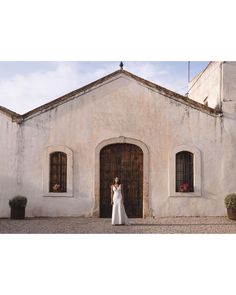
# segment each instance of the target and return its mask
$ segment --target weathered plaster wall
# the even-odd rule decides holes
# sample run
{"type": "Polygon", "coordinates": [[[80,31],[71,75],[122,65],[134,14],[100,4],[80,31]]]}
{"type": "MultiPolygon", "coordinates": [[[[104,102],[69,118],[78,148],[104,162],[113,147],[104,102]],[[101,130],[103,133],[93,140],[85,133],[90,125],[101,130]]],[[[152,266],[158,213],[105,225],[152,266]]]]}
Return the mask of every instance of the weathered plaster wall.
{"type": "MultiPolygon", "coordinates": [[[[218,178],[221,183],[221,192],[219,196],[224,196],[228,193],[236,192],[235,178],[236,172],[236,127],[236,86],[235,82],[236,78],[236,62],[230,61],[226,61],[222,62],[212,62],[201,77],[190,91],[190,98],[195,99],[201,102],[208,95],[209,105],[213,107],[220,101],[223,113],[222,126],[222,149],[221,154],[215,153],[216,146],[212,146],[213,154],[216,162],[220,161],[222,169],[219,172],[218,178]]],[[[196,79],[191,82],[190,88],[198,78],[197,76],[196,79]]]]}
{"type": "Polygon", "coordinates": [[[223,84],[222,91],[223,89],[222,102],[222,107],[224,112],[227,113],[235,113],[236,111],[236,82],[235,84],[236,78],[236,62],[235,62],[228,61],[223,63],[223,84]]]}
{"type": "MultiPolygon", "coordinates": [[[[21,125],[20,161],[21,165],[21,177],[20,192],[29,198],[27,216],[90,215],[94,207],[95,152],[96,146],[101,142],[110,138],[122,136],[140,140],[146,144],[149,150],[150,158],[149,185],[149,202],[155,216],[205,215],[225,215],[225,210],[223,202],[226,184],[224,181],[228,182],[226,171],[231,160],[231,156],[227,155],[226,159],[228,164],[224,163],[224,139],[227,143],[234,144],[229,133],[223,134],[224,130],[222,119],[184,105],[165,96],[123,75],[85,94],[51,110],[29,118],[21,125]],[[169,156],[172,150],[181,145],[195,145],[201,152],[202,160],[202,197],[168,197],[168,178],[169,156]],[[52,145],[65,145],[73,151],[74,187],[74,194],[73,198],[65,197],[44,197],[42,188],[43,154],[46,147],[52,145]]],[[[236,191],[236,186],[232,178],[230,187],[236,191]]]]}
{"type": "Polygon", "coordinates": [[[235,82],[236,78],[236,62],[230,61],[225,61],[223,64],[223,97],[225,101],[232,101],[230,100],[236,101],[236,86],[235,82]]]}
{"type": "Polygon", "coordinates": [[[222,95],[222,73],[221,69],[222,65],[222,62],[211,62],[205,70],[204,70],[200,73],[190,82],[188,86],[189,92],[189,98],[190,98],[204,104],[204,100],[207,99],[208,105],[209,106],[213,108],[214,108],[220,103],[222,95]]]}
{"type": "Polygon", "coordinates": [[[14,123],[11,118],[0,111],[0,172],[0,217],[9,217],[10,211],[8,203],[9,199],[16,195],[17,191],[17,156],[18,152],[17,142],[17,138],[19,135],[19,128],[18,124],[14,123]]]}

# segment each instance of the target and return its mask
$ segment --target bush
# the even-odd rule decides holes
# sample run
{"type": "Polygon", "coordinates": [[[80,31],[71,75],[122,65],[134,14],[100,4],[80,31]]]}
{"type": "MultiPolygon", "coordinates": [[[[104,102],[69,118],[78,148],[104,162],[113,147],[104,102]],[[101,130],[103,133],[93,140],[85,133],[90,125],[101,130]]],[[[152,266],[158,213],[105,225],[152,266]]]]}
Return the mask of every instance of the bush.
{"type": "Polygon", "coordinates": [[[23,196],[16,196],[10,200],[9,201],[9,206],[12,208],[25,208],[27,203],[27,198],[23,196]]]}
{"type": "Polygon", "coordinates": [[[226,196],[224,201],[227,209],[236,209],[236,194],[234,193],[232,193],[226,196]]]}

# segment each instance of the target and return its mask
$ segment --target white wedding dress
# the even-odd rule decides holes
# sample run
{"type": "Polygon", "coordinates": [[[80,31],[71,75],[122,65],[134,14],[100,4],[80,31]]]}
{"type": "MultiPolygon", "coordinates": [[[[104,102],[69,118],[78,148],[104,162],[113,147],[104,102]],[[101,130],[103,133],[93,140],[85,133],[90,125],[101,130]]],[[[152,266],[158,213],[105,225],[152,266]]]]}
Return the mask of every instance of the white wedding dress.
{"type": "Polygon", "coordinates": [[[130,225],[129,220],[126,214],[124,206],[122,199],[121,189],[121,185],[120,185],[116,188],[113,184],[112,188],[114,193],[113,192],[113,197],[112,216],[112,225],[121,224],[130,225]]]}

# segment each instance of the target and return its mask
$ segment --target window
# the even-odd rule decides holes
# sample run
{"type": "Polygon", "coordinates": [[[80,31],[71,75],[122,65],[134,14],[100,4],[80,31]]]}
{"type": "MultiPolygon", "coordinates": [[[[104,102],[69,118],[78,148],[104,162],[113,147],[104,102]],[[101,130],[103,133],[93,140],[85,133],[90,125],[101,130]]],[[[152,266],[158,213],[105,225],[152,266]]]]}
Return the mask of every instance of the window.
{"type": "Polygon", "coordinates": [[[168,191],[170,197],[199,197],[202,195],[201,180],[202,175],[201,174],[201,154],[200,150],[196,147],[191,145],[185,145],[174,148],[170,154],[169,161],[169,180],[168,178],[169,186],[169,193],[168,191]]]}
{"type": "Polygon", "coordinates": [[[50,146],[46,148],[44,152],[43,167],[43,196],[48,197],[73,197],[73,154],[72,150],[65,146],[61,145],[57,145],[53,146],[50,146]]]}
{"type": "Polygon", "coordinates": [[[65,153],[61,152],[54,152],[50,154],[50,172],[49,191],[52,192],[66,192],[67,190],[67,156],[65,153]]]}
{"type": "Polygon", "coordinates": [[[193,153],[187,151],[183,151],[176,154],[176,192],[194,192],[193,177],[193,153]]]}

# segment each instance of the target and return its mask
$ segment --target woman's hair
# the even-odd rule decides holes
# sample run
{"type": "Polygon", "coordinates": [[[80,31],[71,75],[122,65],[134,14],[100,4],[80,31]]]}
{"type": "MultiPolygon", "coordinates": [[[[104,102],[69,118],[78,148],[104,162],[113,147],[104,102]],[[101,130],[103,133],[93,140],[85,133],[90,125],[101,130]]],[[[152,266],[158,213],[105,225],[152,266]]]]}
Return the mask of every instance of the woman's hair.
{"type": "MultiPolygon", "coordinates": [[[[112,182],[113,186],[115,183],[115,178],[117,177],[115,177],[112,182]]],[[[120,178],[118,176],[119,179],[117,183],[120,184],[120,178]]]]}

